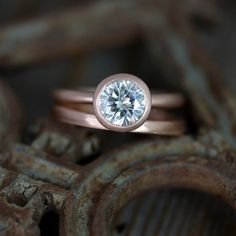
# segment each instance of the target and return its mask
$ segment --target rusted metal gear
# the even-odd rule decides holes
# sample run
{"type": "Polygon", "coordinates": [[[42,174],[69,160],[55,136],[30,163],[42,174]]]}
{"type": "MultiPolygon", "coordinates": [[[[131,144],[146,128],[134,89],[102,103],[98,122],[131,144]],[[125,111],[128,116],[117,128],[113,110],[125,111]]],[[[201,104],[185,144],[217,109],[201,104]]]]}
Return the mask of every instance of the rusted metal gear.
{"type": "MultiPolygon", "coordinates": [[[[19,172],[24,175],[19,175],[14,172],[1,169],[8,183],[3,183],[1,187],[2,191],[2,202],[13,207],[16,205],[28,212],[27,217],[32,217],[35,227],[31,228],[33,234],[37,228],[36,226],[43,214],[50,209],[57,211],[61,217],[61,235],[109,235],[114,217],[121,208],[132,198],[141,192],[154,188],[171,187],[184,187],[196,189],[220,196],[235,209],[235,156],[219,133],[213,132],[201,137],[198,141],[188,137],[163,142],[157,141],[150,141],[133,145],[105,155],[89,165],[82,168],[76,167],[67,162],[50,157],[41,152],[33,152],[30,148],[17,145],[12,148],[7,162],[1,166],[19,172]]],[[[24,229],[24,235],[29,235],[28,226],[20,224],[17,233],[24,229]]],[[[16,220],[13,213],[12,220],[16,220]]]]}
{"type": "Polygon", "coordinates": [[[235,155],[228,157],[230,149],[227,147],[223,150],[218,149],[220,143],[222,148],[223,141],[219,134],[213,133],[203,137],[198,141],[185,137],[180,139],[162,143],[158,141],[152,141],[145,143],[141,143],[119,151],[119,153],[115,153],[107,154],[97,162],[83,181],[73,187],[75,195],[74,203],[66,207],[69,222],[64,225],[68,226],[68,232],[74,233],[83,232],[87,235],[111,235],[112,224],[114,217],[117,213],[130,199],[144,191],[156,188],[169,187],[184,187],[196,189],[212,194],[220,196],[235,208],[235,196],[234,192],[235,184],[235,170],[232,170],[232,166],[235,161],[235,155]],[[81,220],[75,222],[75,224],[69,224],[71,217],[76,217],[81,220]],[[217,143],[210,143],[214,137],[217,143]]]}
{"type": "MultiPolygon", "coordinates": [[[[98,139],[87,130],[55,123],[46,119],[37,123],[33,130],[35,138],[27,145],[16,141],[21,134],[19,128],[21,113],[14,97],[6,86],[0,83],[1,94],[3,103],[0,107],[1,128],[0,133],[1,140],[4,144],[0,154],[0,207],[1,235],[40,235],[38,224],[45,213],[52,210],[60,214],[60,235],[110,235],[115,215],[128,201],[144,191],[166,187],[183,187],[197,189],[221,197],[236,210],[236,169],[235,164],[236,156],[234,148],[235,140],[235,123],[236,99],[229,89],[223,86],[220,73],[197,45],[194,34],[185,23],[186,11],[180,4],[173,15],[172,1],[159,1],[157,5],[151,1],[146,4],[141,1],[136,2],[128,1],[114,4],[106,3],[97,3],[85,11],[82,16],[76,11],[71,15],[66,13],[54,18],[41,19],[30,24],[28,30],[35,29],[40,37],[34,38],[19,34],[16,39],[21,43],[13,47],[10,36],[25,25],[11,27],[0,32],[4,42],[0,48],[1,66],[18,65],[42,60],[48,56],[48,51],[42,50],[46,44],[51,44],[51,37],[45,42],[47,34],[56,28],[60,33],[66,31],[67,27],[74,32],[72,44],[69,48],[52,47],[48,57],[71,54],[74,49],[80,52],[81,46],[78,41],[83,40],[86,51],[93,42],[93,33],[94,25],[90,24],[91,32],[91,41],[84,41],[85,32],[78,33],[69,22],[83,18],[90,22],[93,12],[99,10],[95,18],[101,22],[106,22],[106,27],[114,29],[106,38],[100,28],[96,31],[98,39],[97,44],[101,46],[126,42],[138,34],[142,34],[151,52],[157,63],[162,63],[162,70],[169,71],[170,61],[176,78],[180,79],[183,90],[190,99],[192,114],[197,121],[197,131],[184,137],[169,139],[163,139],[157,138],[122,147],[100,156],[86,165],[76,164],[92,153],[97,153],[98,139]],[[117,22],[106,21],[112,12],[116,12],[118,16],[117,22]],[[17,57],[14,53],[25,49],[26,53],[17,57]],[[29,53],[33,47],[39,48],[33,54],[29,53]],[[26,42],[18,37],[26,37],[26,42]],[[5,119],[6,114],[11,119],[5,119]],[[133,11],[129,15],[131,7],[133,11]]],[[[71,34],[65,34],[65,38],[70,40],[71,34]]],[[[60,41],[55,45],[61,45],[60,41]]]]}

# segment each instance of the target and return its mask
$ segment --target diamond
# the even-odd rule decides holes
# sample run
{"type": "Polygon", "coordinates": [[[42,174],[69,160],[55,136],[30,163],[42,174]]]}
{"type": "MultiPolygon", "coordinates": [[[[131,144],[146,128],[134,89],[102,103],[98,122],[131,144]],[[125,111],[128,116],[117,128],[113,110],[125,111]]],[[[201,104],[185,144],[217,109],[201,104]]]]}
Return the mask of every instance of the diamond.
{"type": "Polygon", "coordinates": [[[138,86],[135,82],[128,80],[116,80],[105,86],[102,90],[100,94],[99,101],[99,105],[100,111],[104,118],[110,123],[114,125],[119,126],[126,127],[135,123],[141,118],[145,111],[146,105],[146,101],[144,91],[138,87],[138,86]]]}

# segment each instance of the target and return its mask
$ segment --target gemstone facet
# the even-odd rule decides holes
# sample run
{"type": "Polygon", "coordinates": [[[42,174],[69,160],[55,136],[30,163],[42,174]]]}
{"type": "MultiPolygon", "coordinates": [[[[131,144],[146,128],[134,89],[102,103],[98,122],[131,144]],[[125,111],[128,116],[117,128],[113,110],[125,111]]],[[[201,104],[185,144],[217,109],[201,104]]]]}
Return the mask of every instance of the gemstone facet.
{"type": "Polygon", "coordinates": [[[115,80],[103,88],[100,94],[99,101],[98,105],[101,113],[106,120],[110,123],[114,125],[119,126],[126,127],[135,123],[142,117],[145,111],[146,107],[146,101],[144,91],[134,82],[130,80],[115,80]]]}

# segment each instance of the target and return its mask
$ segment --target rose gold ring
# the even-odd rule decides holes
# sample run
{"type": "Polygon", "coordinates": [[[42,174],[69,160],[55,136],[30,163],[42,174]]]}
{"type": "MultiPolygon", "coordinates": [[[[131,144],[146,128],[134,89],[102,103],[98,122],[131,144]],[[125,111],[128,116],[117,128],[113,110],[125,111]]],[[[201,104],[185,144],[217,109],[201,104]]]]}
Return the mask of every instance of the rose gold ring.
{"type": "Polygon", "coordinates": [[[179,94],[164,94],[150,93],[150,90],[144,82],[136,76],[128,74],[116,74],[104,79],[97,87],[94,92],[89,90],[85,91],[57,90],[54,93],[55,104],[54,108],[54,112],[58,120],[68,123],[85,127],[101,129],[106,129],[118,132],[130,132],[149,133],[165,135],[179,135],[185,132],[185,121],[174,118],[167,112],[163,109],[173,109],[180,108],[184,103],[184,97],[179,94]]]}

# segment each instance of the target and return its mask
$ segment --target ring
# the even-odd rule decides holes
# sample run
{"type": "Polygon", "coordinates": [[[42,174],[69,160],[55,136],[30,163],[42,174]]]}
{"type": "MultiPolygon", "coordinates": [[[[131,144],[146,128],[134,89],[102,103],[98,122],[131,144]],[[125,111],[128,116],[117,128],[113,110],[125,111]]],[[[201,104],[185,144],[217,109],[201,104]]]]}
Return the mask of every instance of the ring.
{"type": "Polygon", "coordinates": [[[90,128],[105,129],[118,132],[130,132],[147,133],[165,135],[179,135],[185,132],[185,125],[184,121],[173,117],[163,109],[173,109],[180,108],[184,103],[184,97],[180,94],[166,94],[150,93],[150,91],[146,84],[139,78],[130,74],[116,74],[105,79],[94,89],[77,91],[60,89],[55,91],[53,95],[55,102],[54,109],[54,113],[57,119],[63,122],[90,128]]]}

